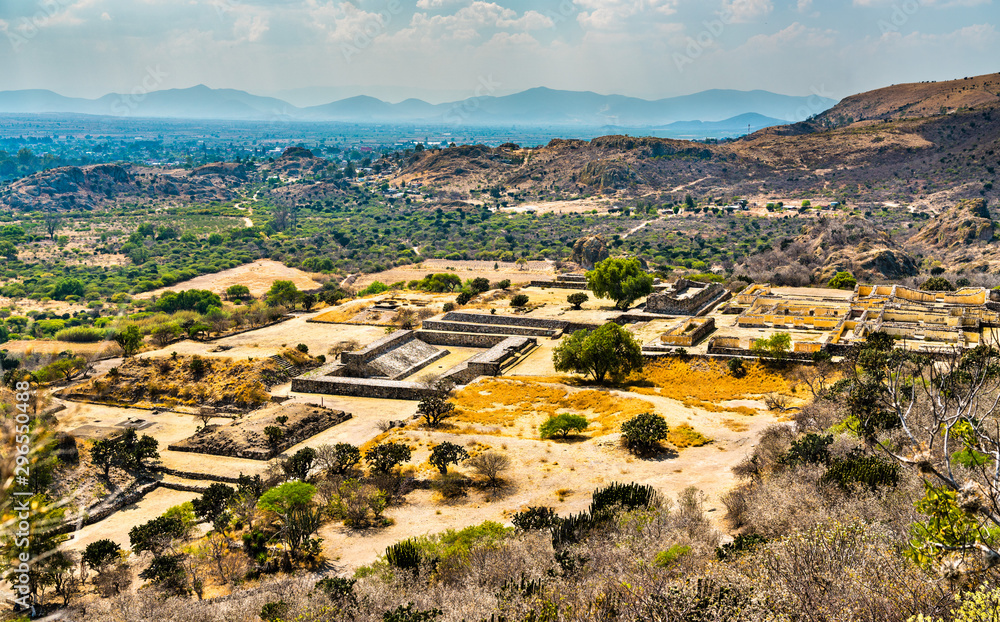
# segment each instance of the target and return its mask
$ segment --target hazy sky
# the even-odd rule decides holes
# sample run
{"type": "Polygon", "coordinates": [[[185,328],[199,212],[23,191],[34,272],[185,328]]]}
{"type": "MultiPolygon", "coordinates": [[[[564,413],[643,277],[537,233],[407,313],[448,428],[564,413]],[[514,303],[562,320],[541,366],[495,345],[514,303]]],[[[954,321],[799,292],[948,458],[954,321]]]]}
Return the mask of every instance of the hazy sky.
{"type": "Polygon", "coordinates": [[[948,79],[1000,71],[1000,34],[995,27],[1000,10],[991,0],[540,0],[415,0],[353,0],[0,0],[0,90],[46,88],[71,96],[96,97],[106,93],[203,85],[242,89],[258,94],[284,94],[300,88],[362,86],[379,95],[418,95],[430,100],[513,92],[537,86],[654,98],[685,94],[710,88],[763,89],[802,96],[817,92],[835,98],[899,82],[948,79]]]}

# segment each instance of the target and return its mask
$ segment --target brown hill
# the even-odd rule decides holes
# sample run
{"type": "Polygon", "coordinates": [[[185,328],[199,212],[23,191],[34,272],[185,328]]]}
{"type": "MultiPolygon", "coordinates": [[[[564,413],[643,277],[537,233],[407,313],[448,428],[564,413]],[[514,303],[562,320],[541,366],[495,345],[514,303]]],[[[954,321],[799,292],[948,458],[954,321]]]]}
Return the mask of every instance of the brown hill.
{"type": "Polygon", "coordinates": [[[929,248],[941,250],[955,249],[957,247],[964,247],[978,243],[988,243],[994,240],[995,224],[991,217],[984,198],[962,201],[924,226],[912,239],[912,243],[924,245],[929,248]]]}

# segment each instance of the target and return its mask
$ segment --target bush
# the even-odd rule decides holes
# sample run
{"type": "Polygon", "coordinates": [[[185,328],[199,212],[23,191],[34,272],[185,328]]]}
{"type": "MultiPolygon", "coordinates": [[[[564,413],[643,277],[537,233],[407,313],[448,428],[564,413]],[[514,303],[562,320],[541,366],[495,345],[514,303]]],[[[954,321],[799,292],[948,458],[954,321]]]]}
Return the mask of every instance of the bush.
{"type": "Polygon", "coordinates": [[[453,311],[456,307],[455,303],[451,302],[447,302],[443,304],[443,311],[447,313],[453,311]]]}
{"type": "Polygon", "coordinates": [[[299,343],[296,347],[296,350],[303,353],[308,353],[309,349],[307,345],[303,343],[299,343]]]}
{"type": "Polygon", "coordinates": [[[716,549],[716,556],[719,561],[731,561],[763,544],[766,544],[767,539],[757,534],[740,534],[735,538],[733,542],[728,543],[716,549]]]}
{"type": "Polygon", "coordinates": [[[499,281],[497,284],[497,288],[502,290],[506,290],[510,287],[511,283],[510,279],[506,279],[499,281]]]}
{"type": "Polygon", "coordinates": [[[55,340],[73,343],[96,343],[104,340],[106,335],[105,331],[97,328],[79,326],[60,330],[55,335],[55,340]]]}
{"type": "Polygon", "coordinates": [[[451,472],[439,476],[431,482],[432,489],[437,492],[445,499],[453,499],[466,496],[468,487],[470,483],[469,478],[459,473],[451,472]]]}
{"type": "Polygon", "coordinates": [[[565,413],[550,418],[541,424],[539,428],[541,438],[546,439],[557,435],[565,439],[573,431],[580,432],[584,431],[590,424],[584,416],[565,413]]]}
{"type": "Polygon", "coordinates": [[[499,487],[503,482],[502,476],[509,469],[511,462],[508,456],[492,451],[488,451],[471,458],[466,462],[476,473],[485,478],[488,486],[495,489],[499,487]]]}
{"type": "Polygon", "coordinates": [[[157,301],[154,306],[156,310],[168,313],[173,313],[179,311],[194,311],[201,314],[207,313],[211,307],[221,308],[222,304],[221,298],[216,294],[207,290],[185,290],[180,292],[166,291],[157,301]]]}
{"type": "Polygon", "coordinates": [[[456,303],[460,306],[465,305],[469,303],[474,296],[468,292],[460,292],[456,298],[456,303]]]}
{"type": "Polygon", "coordinates": [[[954,291],[954,286],[948,280],[942,277],[931,277],[919,286],[919,289],[925,291],[954,291]]]}
{"type": "Polygon", "coordinates": [[[648,453],[658,449],[662,441],[666,439],[669,432],[669,428],[664,417],[653,413],[642,413],[623,423],[621,429],[623,438],[627,446],[638,453],[648,453]]]}
{"type": "Polygon", "coordinates": [[[513,296],[510,303],[511,306],[517,308],[523,308],[528,304],[529,300],[528,296],[525,294],[518,294],[513,296]]]}
{"type": "Polygon", "coordinates": [[[577,292],[567,296],[567,301],[572,305],[573,309],[581,309],[582,305],[589,300],[589,296],[585,293],[581,292],[577,292]]]}
{"type": "Polygon", "coordinates": [[[358,296],[361,297],[383,293],[389,289],[387,285],[379,281],[375,281],[358,293],[358,296]]]}
{"type": "Polygon", "coordinates": [[[739,379],[745,377],[746,373],[746,369],[742,359],[735,358],[728,361],[727,366],[730,374],[735,378],[739,379]]]}
{"type": "Polygon", "coordinates": [[[683,545],[673,545],[668,550],[659,552],[654,559],[654,564],[659,567],[666,568],[674,564],[679,559],[691,551],[691,547],[683,545]]]}
{"type": "Polygon", "coordinates": [[[837,272],[830,280],[828,286],[836,289],[853,290],[857,284],[856,278],[849,271],[837,272]]]}
{"type": "Polygon", "coordinates": [[[857,447],[845,457],[834,461],[822,477],[822,481],[826,483],[834,483],[843,489],[850,490],[854,484],[861,484],[873,490],[880,486],[895,486],[899,479],[899,468],[898,464],[886,460],[877,455],[867,455],[857,447]]]}
{"type": "Polygon", "coordinates": [[[811,433],[793,442],[789,450],[779,458],[778,463],[794,466],[801,464],[827,464],[831,458],[829,448],[834,439],[832,435],[822,435],[811,433]]]}
{"type": "Polygon", "coordinates": [[[652,486],[634,483],[624,484],[615,482],[603,488],[596,489],[592,495],[592,502],[588,512],[593,516],[597,516],[609,509],[620,508],[627,510],[632,510],[650,507],[656,503],[656,493],[652,486]]]}
{"type": "Polygon", "coordinates": [[[470,285],[472,291],[476,293],[482,293],[488,291],[490,288],[490,283],[488,279],[483,277],[478,277],[473,279],[470,285]]]}
{"type": "Polygon", "coordinates": [[[547,529],[555,525],[560,520],[552,508],[532,506],[526,510],[515,513],[512,519],[512,523],[515,528],[521,531],[525,531],[547,529]]]}

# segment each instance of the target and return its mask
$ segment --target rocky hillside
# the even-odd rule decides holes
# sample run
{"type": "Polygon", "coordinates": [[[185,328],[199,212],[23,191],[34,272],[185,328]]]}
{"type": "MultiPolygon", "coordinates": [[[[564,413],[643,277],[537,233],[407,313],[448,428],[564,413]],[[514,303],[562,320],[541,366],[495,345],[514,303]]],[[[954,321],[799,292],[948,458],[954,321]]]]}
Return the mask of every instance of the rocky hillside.
{"type": "Polygon", "coordinates": [[[197,202],[228,201],[236,196],[235,190],[248,180],[252,172],[240,164],[217,163],[193,169],[165,169],[130,165],[104,164],[80,167],[61,167],[37,173],[17,181],[0,191],[0,207],[16,211],[90,209],[124,200],[197,202]]]}

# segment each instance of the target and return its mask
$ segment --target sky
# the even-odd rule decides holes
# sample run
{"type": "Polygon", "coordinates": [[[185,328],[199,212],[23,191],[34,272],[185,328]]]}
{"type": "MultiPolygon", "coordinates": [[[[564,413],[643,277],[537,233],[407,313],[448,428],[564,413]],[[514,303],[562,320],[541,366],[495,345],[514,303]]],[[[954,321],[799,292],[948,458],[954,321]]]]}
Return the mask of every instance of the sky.
{"type": "Polygon", "coordinates": [[[768,90],[791,95],[821,95],[834,98],[902,82],[951,79],[1000,71],[1000,7],[991,0],[536,0],[352,0],[0,0],[0,90],[49,89],[68,96],[95,98],[110,92],[135,93],[201,84],[283,97],[301,106],[366,92],[395,102],[412,95],[435,103],[475,96],[508,94],[537,86],[657,99],[715,88],[768,90]]]}

